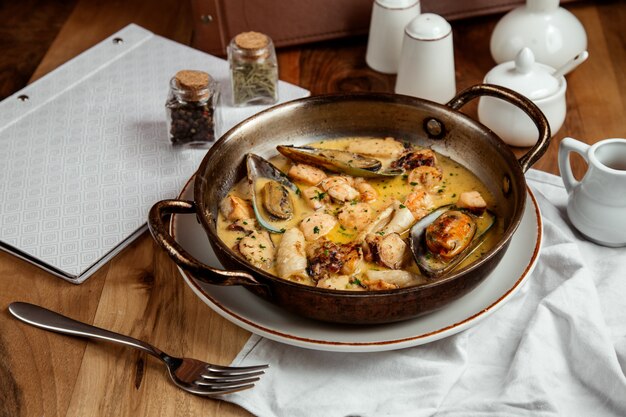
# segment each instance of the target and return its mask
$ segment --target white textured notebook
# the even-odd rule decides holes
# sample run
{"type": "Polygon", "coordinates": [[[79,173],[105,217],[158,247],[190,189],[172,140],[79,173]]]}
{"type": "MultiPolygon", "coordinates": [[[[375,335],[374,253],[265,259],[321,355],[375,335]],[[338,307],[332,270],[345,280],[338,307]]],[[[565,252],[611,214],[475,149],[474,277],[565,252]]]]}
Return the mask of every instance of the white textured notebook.
{"type": "MultiPolygon", "coordinates": [[[[239,122],[266,107],[260,106],[236,108],[230,106],[228,65],[226,61],[163,38],[135,25],[130,25],[0,103],[0,247],[74,283],[81,283],[126,245],[145,230],[148,210],[158,200],[176,197],[189,177],[195,172],[207,150],[173,148],[168,141],[164,106],[170,78],[182,68],[208,71],[220,85],[222,125],[217,133],[221,134],[239,122]]],[[[279,86],[279,97],[281,102],[309,95],[307,90],[282,82],[279,86]]]]}

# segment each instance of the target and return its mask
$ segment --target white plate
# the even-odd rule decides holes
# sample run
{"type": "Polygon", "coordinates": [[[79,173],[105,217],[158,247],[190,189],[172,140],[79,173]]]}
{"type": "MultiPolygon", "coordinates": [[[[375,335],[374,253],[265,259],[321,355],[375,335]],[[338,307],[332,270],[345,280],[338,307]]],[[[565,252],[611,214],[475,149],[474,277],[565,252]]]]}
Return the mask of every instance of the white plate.
{"type": "MultiPolygon", "coordinates": [[[[187,273],[179,269],[186,283],[209,307],[226,319],[249,331],[270,339],[291,345],[318,350],[348,352],[369,352],[399,349],[428,343],[455,334],[476,324],[494,312],[517,292],[533,270],[539,255],[542,238],[542,226],[539,208],[532,191],[528,190],[528,198],[520,226],[513,237],[507,252],[497,267],[482,283],[469,293],[442,309],[424,316],[402,322],[380,325],[355,326],[319,322],[292,314],[258,297],[241,287],[222,287],[205,284],[195,280],[187,273]]],[[[193,215],[173,215],[171,233],[183,247],[199,260],[212,266],[222,268],[215,255],[204,231],[193,215]]],[[[181,199],[193,199],[193,181],[189,181],[181,195],[181,199]]]]}

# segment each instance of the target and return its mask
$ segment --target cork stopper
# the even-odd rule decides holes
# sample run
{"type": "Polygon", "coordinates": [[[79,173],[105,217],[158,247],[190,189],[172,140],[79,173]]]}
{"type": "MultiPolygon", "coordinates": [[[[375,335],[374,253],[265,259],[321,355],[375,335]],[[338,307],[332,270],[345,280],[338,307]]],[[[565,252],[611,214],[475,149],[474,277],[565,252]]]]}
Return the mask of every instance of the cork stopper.
{"type": "Polygon", "coordinates": [[[252,31],[248,32],[244,32],[239,34],[235,37],[235,43],[239,48],[247,50],[255,50],[262,49],[267,47],[269,43],[269,39],[267,35],[257,32],[252,31]]]}
{"type": "Polygon", "coordinates": [[[184,90],[185,92],[186,99],[198,101],[207,97],[209,93],[208,89],[211,79],[208,73],[202,71],[192,70],[181,70],[175,74],[174,78],[179,89],[184,90]]]}
{"type": "Polygon", "coordinates": [[[175,78],[178,84],[182,88],[192,90],[199,90],[207,87],[209,83],[209,77],[208,73],[202,71],[190,70],[181,70],[176,73],[175,78]]]}

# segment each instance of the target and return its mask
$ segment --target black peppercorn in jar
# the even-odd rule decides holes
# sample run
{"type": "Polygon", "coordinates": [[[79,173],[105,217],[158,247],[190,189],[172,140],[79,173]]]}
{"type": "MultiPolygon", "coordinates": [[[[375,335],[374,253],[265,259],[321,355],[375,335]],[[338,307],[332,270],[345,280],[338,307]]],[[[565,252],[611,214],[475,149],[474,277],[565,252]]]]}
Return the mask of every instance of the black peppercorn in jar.
{"type": "Polygon", "coordinates": [[[199,147],[208,147],[216,138],[216,131],[219,127],[218,122],[218,109],[217,104],[219,97],[219,91],[215,82],[205,71],[183,70],[178,72],[170,81],[170,87],[166,105],[168,132],[172,144],[199,147]]]}
{"type": "Polygon", "coordinates": [[[231,82],[233,102],[234,106],[241,106],[257,104],[272,104],[278,102],[278,66],[273,42],[267,35],[256,32],[244,32],[234,37],[228,47],[228,57],[231,73],[231,82]]]}

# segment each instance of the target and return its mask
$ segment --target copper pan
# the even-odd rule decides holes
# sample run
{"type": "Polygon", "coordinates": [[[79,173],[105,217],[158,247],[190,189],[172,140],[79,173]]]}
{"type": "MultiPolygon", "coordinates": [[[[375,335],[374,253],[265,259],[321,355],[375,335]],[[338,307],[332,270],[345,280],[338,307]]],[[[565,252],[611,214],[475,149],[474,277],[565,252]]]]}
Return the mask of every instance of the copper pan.
{"type": "Polygon", "coordinates": [[[315,319],[331,322],[359,324],[386,323],[412,318],[438,309],[469,292],[488,276],[505,254],[511,239],[521,220],[526,200],[526,185],[524,173],[546,150],[551,136],[547,119],[531,101],[512,91],[498,86],[483,84],[467,88],[445,105],[401,95],[376,93],[323,95],[296,100],[266,110],[240,123],[221,137],[205,156],[197,172],[194,187],[194,200],[165,200],[154,204],[149,215],[149,228],[155,239],[179,266],[201,281],[216,285],[242,285],[257,295],[294,313],[315,319]],[[382,291],[352,292],[315,288],[279,279],[249,264],[221,241],[216,234],[216,221],[219,203],[233,185],[245,175],[244,155],[251,152],[267,158],[276,154],[276,144],[300,144],[348,136],[390,136],[431,148],[467,167],[479,177],[495,197],[497,214],[504,222],[504,234],[498,243],[479,260],[439,281],[422,286],[382,291]],[[492,96],[509,102],[522,109],[538,127],[538,143],[518,160],[504,142],[486,127],[459,111],[466,102],[481,96],[492,96]],[[164,217],[173,213],[195,213],[206,232],[213,248],[224,269],[217,269],[201,263],[188,254],[168,232],[164,217]]]}

